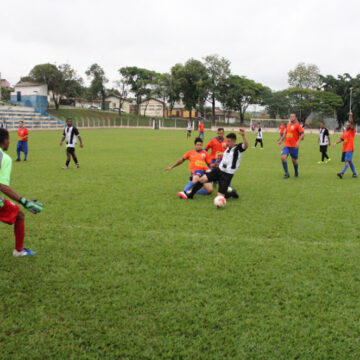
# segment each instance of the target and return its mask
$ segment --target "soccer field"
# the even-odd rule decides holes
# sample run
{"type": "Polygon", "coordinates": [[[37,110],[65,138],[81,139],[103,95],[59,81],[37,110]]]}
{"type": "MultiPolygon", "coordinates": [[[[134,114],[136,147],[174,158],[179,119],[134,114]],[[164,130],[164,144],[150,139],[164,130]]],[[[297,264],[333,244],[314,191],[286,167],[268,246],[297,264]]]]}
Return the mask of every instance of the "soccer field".
{"type": "MultiPolygon", "coordinates": [[[[84,149],[76,148],[81,169],[61,170],[65,160],[65,149],[58,146],[62,132],[30,132],[29,162],[13,163],[12,186],[21,195],[44,202],[44,212],[35,216],[26,212],[26,233],[25,246],[38,251],[38,256],[20,259],[13,259],[13,227],[0,223],[0,359],[360,359],[360,265],[359,179],[351,179],[350,168],[342,181],[335,176],[343,168],[340,162],[341,146],[329,150],[332,160],[328,165],[317,165],[320,156],[316,135],[306,135],[300,149],[299,178],[295,180],[290,162],[291,179],[284,180],[276,134],[264,133],[264,150],[249,148],[244,154],[241,166],[232,183],[241,196],[239,200],[229,199],[224,209],[216,209],[213,204],[213,196],[196,196],[194,200],[179,200],[176,195],[188,181],[189,174],[187,162],[169,173],[163,171],[192,147],[194,138],[188,142],[184,131],[165,131],[118,129],[114,130],[83,130],[84,149]]],[[[13,132],[9,154],[15,159],[16,138],[13,132]]],[[[360,151],[353,158],[360,171],[360,151]]],[[[252,148],[254,135],[248,134],[252,148]]]]}

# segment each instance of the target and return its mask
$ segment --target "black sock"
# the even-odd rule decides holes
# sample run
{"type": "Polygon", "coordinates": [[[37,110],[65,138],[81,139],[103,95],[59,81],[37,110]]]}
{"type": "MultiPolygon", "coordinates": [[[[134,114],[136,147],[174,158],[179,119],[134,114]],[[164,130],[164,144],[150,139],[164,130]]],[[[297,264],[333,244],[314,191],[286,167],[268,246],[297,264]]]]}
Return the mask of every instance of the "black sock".
{"type": "Polygon", "coordinates": [[[329,158],[326,152],[325,154],[324,152],[324,155],[328,160],[329,158]]]}
{"type": "Polygon", "coordinates": [[[192,188],[191,192],[190,193],[189,195],[188,193],[188,197],[193,198],[193,197],[196,193],[196,192],[202,188],[203,184],[201,182],[197,182],[192,188]]]}
{"type": "Polygon", "coordinates": [[[322,152],[322,162],[324,162],[325,156],[324,152],[322,152]]]}
{"type": "Polygon", "coordinates": [[[70,162],[68,159],[66,162],[66,163],[67,168],[70,162]]]}
{"type": "Polygon", "coordinates": [[[78,161],[76,156],[73,156],[73,161],[74,159],[75,164],[78,164],[78,161]]]}

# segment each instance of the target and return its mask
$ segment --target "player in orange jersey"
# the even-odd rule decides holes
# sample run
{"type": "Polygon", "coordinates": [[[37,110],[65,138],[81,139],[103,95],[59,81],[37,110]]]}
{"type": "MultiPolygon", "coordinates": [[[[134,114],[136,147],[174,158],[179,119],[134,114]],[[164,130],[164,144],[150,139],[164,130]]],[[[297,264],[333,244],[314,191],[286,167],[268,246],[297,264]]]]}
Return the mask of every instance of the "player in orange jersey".
{"type": "Polygon", "coordinates": [[[211,150],[210,154],[211,164],[213,164],[218,165],[221,161],[223,153],[225,150],[227,146],[226,140],[224,137],[224,128],[218,128],[217,131],[217,136],[209,141],[205,148],[207,151],[211,150]]]}
{"type": "MultiPolygon", "coordinates": [[[[179,198],[186,198],[185,192],[191,189],[199,180],[205,173],[209,169],[208,165],[210,165],[211,161],[210,155],[206,151],[202,149],[203,145],[203,140],[200,138],[196,138],[194,143],[196,148],[185,153],[183,157],[171,166],[165,169],[165,171],[169,171],[185,162],[187,160],[189,160],[189,167],[191,174],[191,181],[185,187],[184,191],[178,193],[179,198]]],[[[211,194],[213,190],[213,185],[209,182],[200,193],[204,195],[207,194],[211,194]]]]}
{"type": "Polygon", "coordinates": [[[28,160],[27,159],[28,151],[28,137],[29,133],[28,129],[24,127],[24,123],[25,122],[21,121],[19,123],[18,134],[17,153],[17,157],[16,161],[20,161],[20,153],[24,151],[24,161],[28,160]]]}
{"type": "Polygon", "coordinates": [[[353,114],[354,113],[350,112],[350,121],[346,122],[345,130],[342,135],[341,139],[335,142],[333,146],[335,147],[339,143],[343,142],[342,158],[342,162],[345,162],[345,165],[341,173],[336,174],[341,180],[349,166],[353,173],[352,177],[357,178],[358,176],[355,169],[353,162],[354,142],[356,131],[354,123],[353,114]]]}
{"type": "Polygon", "coordinates": [[[279,140],[278,144],[280,147],[282,143],[285,139],[285,143],[281,155],[282,164],[285,172],[284,179],[286,179],[290,177],[288,170],[287,159],[289,155],[291,156],[295,172],[295,177],[299,177],[298,170],[298,152],[300,144],[304,137],[304,131],[302,127],[299,123],[297,117],[296,113],[290,113],[290,122],[291,123],[287,124],[285,132],[280,140],[279,140]]]}
{"type": "Polygon", "coordinates": [[[204,125],[203,121],[200,121],[198,127],[199,132],[199,136],[197,137],[204,139],[204,125]]]}

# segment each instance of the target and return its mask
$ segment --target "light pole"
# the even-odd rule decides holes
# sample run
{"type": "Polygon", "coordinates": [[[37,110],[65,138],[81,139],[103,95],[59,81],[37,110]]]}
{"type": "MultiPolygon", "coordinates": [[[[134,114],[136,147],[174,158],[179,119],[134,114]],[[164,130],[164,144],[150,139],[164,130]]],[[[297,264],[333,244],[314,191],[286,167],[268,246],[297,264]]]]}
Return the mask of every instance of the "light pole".
{"type": "Polygon", "coordinates": [[[350,87],[350,98],[349,113],[349,122],[350,120],[350,115],[352,107],[352,95],[353,87],[350,87]]]}

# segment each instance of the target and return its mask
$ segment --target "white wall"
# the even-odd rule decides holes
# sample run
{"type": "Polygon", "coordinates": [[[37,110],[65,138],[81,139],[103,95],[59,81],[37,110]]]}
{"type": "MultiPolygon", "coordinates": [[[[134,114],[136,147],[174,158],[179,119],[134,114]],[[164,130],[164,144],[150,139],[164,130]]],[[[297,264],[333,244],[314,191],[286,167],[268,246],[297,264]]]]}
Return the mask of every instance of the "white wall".
{"type": "Polygon", "coordinates": [[[47,85],[40,85],[38,86],[30,86],[24,87],[18,86],[20,87],[15,86],[15,91],[12,93],[13,95],[20,91],[22,96],[31,95],[36,95],[47,96],[48,94],[48,92],[47,85]]]}

